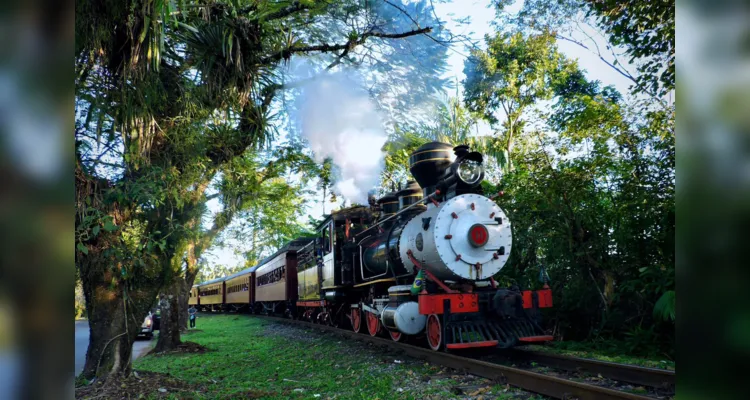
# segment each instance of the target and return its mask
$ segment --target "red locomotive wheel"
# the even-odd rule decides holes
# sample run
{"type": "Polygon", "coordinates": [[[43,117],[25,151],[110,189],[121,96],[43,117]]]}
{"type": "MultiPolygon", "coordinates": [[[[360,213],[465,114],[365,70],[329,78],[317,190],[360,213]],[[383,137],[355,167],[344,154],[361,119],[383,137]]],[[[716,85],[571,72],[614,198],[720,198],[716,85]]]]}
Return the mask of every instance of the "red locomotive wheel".
{"type": "Polygon", "coordinates": [[[402,339],[403,336],[401,332],[393,331],[389,330],[388,332],[390,336],[393,341],[398,342],[402,339]]]}
{"type": "Polygon", "coordinates": [[[380,329],[380,322],[377,316],[374,314],[370,312],[366,312],[367,322],[367,326],[369,334],[374,337],[375,336],[379,333],[380,329]]]}
{"type": "Polygon", "coordinates": [[[354,332],[358,332],[360,331],[361,323],[361,312],[358,308],[355,308],[351,309],[351,319],[353,330],[354,332]]]}
{"type": "Polygon", "coordinates": [[[442,336],[442,329],[440,321],[439,316],[435,314],[432,314],[428,316],[426,324],[426,334],[427,340],[429,345],[432,350],[439,351],[443,343],[442,336]]]}

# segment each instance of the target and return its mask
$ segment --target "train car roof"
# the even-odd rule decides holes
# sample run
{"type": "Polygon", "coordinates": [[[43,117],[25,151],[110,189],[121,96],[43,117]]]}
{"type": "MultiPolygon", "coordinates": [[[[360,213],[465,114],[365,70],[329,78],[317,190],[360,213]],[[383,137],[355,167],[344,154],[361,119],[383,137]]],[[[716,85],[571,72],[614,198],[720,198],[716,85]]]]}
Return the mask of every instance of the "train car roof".
{"type": "Polygon", "coordinates": [[[295,239],[287,243],[283,246],[276,252],[270,256],[265,258],[255,267],[256,269],[264,265],[272,260],[281,254],[290,251],[296,251],[308,244],[316,239],[315,237],[307,237],[295,239]]]}
{"type": "Polygon", "coordinates": [[[299,238],[288,242],[276,252],[270,256],[265,258],[255,266],[243,270],[228,276],[214,279],[194,285],[194,288],[228,280],[235,277],[255,271],[260,267],[269,262],[279,255],[289,251],[297,251],[317,238],[313,237],[307,237],[305,238],[299,238]]]}
{"type": "Polygon", "coordinates": [[[243,275],[250,273],[251,273],[257,269],[259,265],[255,265],[257,266],[250,267],[242,270],[226,277],[225,280],[227,280],[243,275]]]}
{"type": "Polygon", "coordinates": [[[196,285],[197,286],[199,287],[215,283],[224,281],[227,278],[225,277],[220,277],[204,282],[202,282],[196,285]]]}

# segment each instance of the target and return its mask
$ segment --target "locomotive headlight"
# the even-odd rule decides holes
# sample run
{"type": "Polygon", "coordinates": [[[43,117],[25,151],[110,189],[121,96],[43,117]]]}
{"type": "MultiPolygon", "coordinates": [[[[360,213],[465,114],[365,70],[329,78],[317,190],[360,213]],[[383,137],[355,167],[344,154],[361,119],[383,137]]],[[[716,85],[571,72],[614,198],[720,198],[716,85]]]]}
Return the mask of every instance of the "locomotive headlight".
{"type": "Polygon", "coordinates": [[[466,159],[461,161],[458,167],[457,172],[458,176],[462,182],[468,185],[475,185],[480,182],[483,177],[483,167],[481,161],[466,159]]]}

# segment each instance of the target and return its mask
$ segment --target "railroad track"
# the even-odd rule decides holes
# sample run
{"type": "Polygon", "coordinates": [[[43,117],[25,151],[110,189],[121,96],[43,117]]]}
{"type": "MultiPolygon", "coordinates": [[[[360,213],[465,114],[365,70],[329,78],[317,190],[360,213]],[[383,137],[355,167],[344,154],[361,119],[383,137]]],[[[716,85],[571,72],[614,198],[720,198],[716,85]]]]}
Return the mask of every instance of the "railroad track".
{"type": "MultiPolygon", "coordinates": [[[[586,400],[591,399],[612,399],[649,400],[654,398],[600,386],[593,385],[476,359],[463,357],[443,352],[436,352],[432,350],[390,340],[358,333],[330,326],[310,323],[310,322],[277,317],[253,315],[255,317],[330,332],[366,343],[398,350],[411,357],[469,373],[518,388],[556,398],[569,400],[574,399],[586,400]]],[[[616,372],[616,367],[622,364],[607,363],[609,369],[596,369],[600,364],[594,360],[586,360],[577,365],[572,364],[578,359],[574,357],[555,356],[543,358],[541,352],[536,360],[549,360],[559,366],[553,368],[582,370],[598,373],[606,372],[611,376],[630,377],[635,376],[642,380],[655,382],[655,378],[644,378],[645,371],[633,372],[629,375],[625,372],[616,372]]],[[[523,357],[536,357],[538,352],[534,352],[533,356],[527,355],[523,357]]],[[[672,373],[672,383],[674,378],[672,373]]]]}
{"type": "Polygon", "coordinates": [[[577,357],[560,355],[543,352],[520,349],[509,349],[499,352],[500,356],[516,362],[535,362],[549,367],[568,371],[598,374],[609,379],[637,384],[674,392],[676,381],[675,371],[629,365],[577,357]]]}

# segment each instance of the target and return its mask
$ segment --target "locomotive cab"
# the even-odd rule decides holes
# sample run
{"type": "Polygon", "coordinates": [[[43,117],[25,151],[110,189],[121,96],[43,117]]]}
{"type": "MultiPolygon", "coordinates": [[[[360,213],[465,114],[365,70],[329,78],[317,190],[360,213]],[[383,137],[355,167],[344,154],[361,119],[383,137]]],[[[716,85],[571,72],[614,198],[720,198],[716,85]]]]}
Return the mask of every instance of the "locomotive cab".
{"type": "Polygon", "coordinates": [[[316,239],[298,252],[299,265],[298,270],[298,311],[304,319],[320,321],[326,320],[331,321],[335,319],[329,309],[335,302],[342,301],[346,294],[344,288],[352,284],[355,279],[354,275],[356,267],[354,254],[356,254],[357,246],[352,240],[353,236],[367,227],[372,221],[372,214],[367,207],[355,206],[333,212],[324,219],[316,228],[317,233],[316,239]]]}

